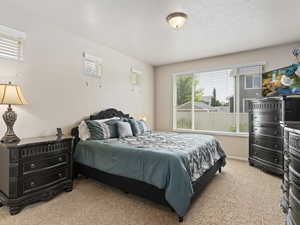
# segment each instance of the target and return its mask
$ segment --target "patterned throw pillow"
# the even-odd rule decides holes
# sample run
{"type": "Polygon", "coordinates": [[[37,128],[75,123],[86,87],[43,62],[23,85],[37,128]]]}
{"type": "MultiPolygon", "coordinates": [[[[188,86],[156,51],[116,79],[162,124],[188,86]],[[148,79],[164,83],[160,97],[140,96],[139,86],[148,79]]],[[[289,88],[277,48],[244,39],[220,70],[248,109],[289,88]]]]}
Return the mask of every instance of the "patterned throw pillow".
{"type": "Polygon", "coordinates": [[[121,121],[117,122],[117,126],[118,130],[119,138],[132,137],[133,135],[132,131],[131,126],[128,122],[119,122],[121,121]]]}
{"type": "Polygon", "coordinates": [[[87,120],[85,121],[89,129],[90,133],[90,140],[99,140],[111,138],[118,138],[117,123],[120,120],[111,120],[104,122],[99,122],[96,120],[87,120]]]}
{"type": "Polygon", "coordinates": [[[138,120],[133,119],[129,119],[129,122],[131,126],[132,130],[134,136],[139,136],[144,134],[144,128],[142,122],[138,120]]]}

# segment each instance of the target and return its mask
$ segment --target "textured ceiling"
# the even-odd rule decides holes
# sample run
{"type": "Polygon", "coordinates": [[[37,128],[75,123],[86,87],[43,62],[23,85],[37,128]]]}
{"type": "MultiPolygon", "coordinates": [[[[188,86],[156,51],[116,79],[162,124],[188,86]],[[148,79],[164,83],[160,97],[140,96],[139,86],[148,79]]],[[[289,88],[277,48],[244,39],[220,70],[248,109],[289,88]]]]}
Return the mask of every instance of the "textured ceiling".
{"type": "Polygon", "coordinates": [[[159,65],[231,53],[291,42],[300,41],[300,0],[172,0],[53,0],[49,1],[43,0],[5,0],[15,5],[24,8],[34,14],[38,14],[53,23],[58,24],[71,32],[81,35],[153,65],[159,65]],[[181,30],[174,30],[166,23],[165,18],[168,14],[175,11],[185,11],[189,16],[187,23],[181,30]]]}

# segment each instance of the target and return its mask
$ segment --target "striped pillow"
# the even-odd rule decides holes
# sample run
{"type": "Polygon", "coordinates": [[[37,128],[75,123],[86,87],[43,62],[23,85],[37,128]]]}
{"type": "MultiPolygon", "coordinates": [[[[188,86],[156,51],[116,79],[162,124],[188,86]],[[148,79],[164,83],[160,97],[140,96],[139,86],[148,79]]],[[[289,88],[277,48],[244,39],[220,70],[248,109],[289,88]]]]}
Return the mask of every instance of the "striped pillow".
{"type": "Polygon", "coordinates": [[[85,120],[86,123],[90,132],[90,140],[99,140],[112,138],[116,138],[118,137],[117,126],[117,122],[120,120],[111,120],[104,122],[99,122],[96,120],[85,120]]]}

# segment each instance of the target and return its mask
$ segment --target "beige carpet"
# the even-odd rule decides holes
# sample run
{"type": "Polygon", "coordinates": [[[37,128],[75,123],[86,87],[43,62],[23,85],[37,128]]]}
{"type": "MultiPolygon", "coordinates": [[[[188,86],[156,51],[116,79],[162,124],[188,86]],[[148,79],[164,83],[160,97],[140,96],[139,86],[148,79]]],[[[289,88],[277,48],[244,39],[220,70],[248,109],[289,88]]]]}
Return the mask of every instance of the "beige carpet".
{"type": "MultiPolygon", "coordinates": [[[[15,216],[10,216],[6,207],[0,209],[0,225],[7,225],[108,225],[167,225],[178,224],[176,216],[166,208],[129,194],[127,195],[118,190],[105,185],[96,183],[91,180],[82,179],[75,182],[75,186],[73,191],[69,193],[63,193],[49,202],[39,203],[26,208],[19,214],[15,216]]],[[[218,174],[199,198],[194,203],[186,216],[183,224],[196,225],[282,225],[284,220],[279,205],[281,193],[280,192],[281,179],[265,173],[257,169],[248,166],[246,162],[232,160],[228,160],[228,163],[222,174],[218,174]]]]}

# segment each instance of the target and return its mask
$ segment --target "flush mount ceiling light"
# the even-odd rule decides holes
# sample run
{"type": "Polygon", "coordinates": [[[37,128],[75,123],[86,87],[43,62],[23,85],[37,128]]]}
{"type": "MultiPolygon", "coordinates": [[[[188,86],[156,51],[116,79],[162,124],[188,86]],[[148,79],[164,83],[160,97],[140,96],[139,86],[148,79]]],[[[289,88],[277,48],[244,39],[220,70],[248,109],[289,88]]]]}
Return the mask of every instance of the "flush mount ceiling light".
{"type": "Polygon", "coordinates": [[[175,12],[170,14],[169,14],[166,19],[170,26],[177,29],[182,27],[185,23],[187,19],[188,15],[182,12],[175,12]]]}

